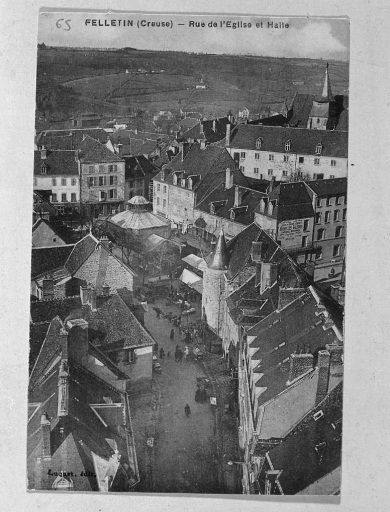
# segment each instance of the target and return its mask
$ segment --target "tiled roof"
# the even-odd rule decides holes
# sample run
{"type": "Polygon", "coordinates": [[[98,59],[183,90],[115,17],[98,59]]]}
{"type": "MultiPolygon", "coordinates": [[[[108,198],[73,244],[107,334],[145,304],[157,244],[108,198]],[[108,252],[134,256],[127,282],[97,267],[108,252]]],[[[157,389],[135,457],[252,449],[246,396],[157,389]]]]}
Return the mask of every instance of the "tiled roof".
{"type": "MultiPolygon", "coordinates": [[[[314,216],[314,211],[311,197],[307,188],[304,182],[296,182],[292,183],[282,183],[271,192],[268,195],[269,201],[276,200],[277,202],[272,214],[271,217],[276,219],[280,222],[288,220],[300,219],[305,218],[309,218],[314,216]]],[[[260,206],[258,206],[255,211],[260,214],[260,206]]]]}
{"type": "Polygon", "coordinates": [[[81,301],[80,296],[73,296],[60,299],[37,301],[32,301],[30,307],[30,314],[32,323],[50,322],[53,318],[58,316],[63,321],[74,310],[81,307],[81,301]]]}
{"type": "MultiPolygon", "coordinates": [[[[313,410],[291,433],[289,437],[276,447],[269,451],[268,455],[274,470],[281,470],[279,481],[284,494],[289,495],[296,494],[333,471],[341,465],[342,413],[342,384],[339,384],[318,407],[313,410]],[[314,414],[321,410],[323,415],[317,422],[313,418],[314,414]]],[[[264,490],[264,477],[260,476],[260,487],[264,490]]],[[[323,488],[321,494],[328,494],[327,490],[323,488]]],[[[342,485],[339,480],[338,486],[342,485]]]]}
{"type": "Polygon", "coordinates": [[[214,120],[202,120],[188,130],[182,133],[182,138],[189,140],[204,140],[207,142],[211,143],[219,141],[226,137],[226,126],[231,123],[226,116],[225,118],[218,118],[214,120]],[[213,129],[213,123],[215,123],[215,132],[213,129]]]}
{"type": "Polygon", "coordinates": [[[78,176],[79,172],[77,160],[77,151],[65,151],[61,150],[57,151],[47,151],[47,158],[43,159],[41,158],[42,152],[36,150],[34,153],[34,176],[59,176],[66,175],[64,176],[73,175],[78,176]],[[47,172],[42,173],[42,166],[45,166],[45,171],[47,172]]]}
{"type": "Polygon", "coordinates": [[[256,150],[256,142],[260,137],[263,141],[261,147],[258,151],[263,151],[285,153],[285,144],[289,139],[291,142],[291,152],[295,154],[310,155],[315,155],[316,145],[322,143],[322,156],[339,157],[348,158],[348,133],[334,130],[330,131],[326,130],[314,130],[302,128],[292,128],[261,126],[255,126],[247,124],[243,124],[238,126],[232,131],[231,138],[229,147],[233,149],[248,150],[256,150]]]}
{"type": "Polygon", "coordinates": [[[87,234],[84,238],[75,244],[75,245],[64,265],[66,269],[70,274],[74,274],[81,266],[85,261],[92,253],[96,248],[99,242],[92,234],[87,234]]]}
{"type": "Polygon", "coordinates": [[[94,129],[80,129],[58,130],[47,130],[39,133],[36,139],[36,146],[44,146],[50,150],[58,150],[62,149],[67,150],[75,150],[83,139],[84,135],[87,135],[103,144],[107,143],[108,133],[104,130],[100,128],[96,128],[94,129]]]}
{"type": "Polygon", "coordinates": [[[40,275],[51,272],[59,268],[63,267],[74,247],[74,245],[64,245],[60,246],[43,248],[32,248],[32,258],[31,278],[33,279],[40,275]]]}
{"type": "Polygon", "coordinates": [[[113,163],[122,162],[124,161],[107,148],[105,145],[98,142],[94,139],[87,135],[83,139],[78,146],[79,153],[79,157],[82,163],[113,163]]]}
{"type": "Polygon", "coordinates": [[[340,194],[347,194],[347,178],[334,178],[332,179],[325,179],[323,180],[309,181],[305,183],[316,193],[318,197],[332,196],[340,194]]]}
{"type": "Polygon", "coordinates": [[[53,234],[57,236],[59,238],[66,244],[71,242],[71,240],[67,240],[67,238],[65,234],[64,233],[64,229],[61,230],[61,225],[57,223],[55,224],[43,218],[39,218],[33,225],[32,228],[32,232],[37,231],[38,227],[44,224],[52,230],[53,234]],[[62,231],[62,233],[59,232],[62,231]]]}

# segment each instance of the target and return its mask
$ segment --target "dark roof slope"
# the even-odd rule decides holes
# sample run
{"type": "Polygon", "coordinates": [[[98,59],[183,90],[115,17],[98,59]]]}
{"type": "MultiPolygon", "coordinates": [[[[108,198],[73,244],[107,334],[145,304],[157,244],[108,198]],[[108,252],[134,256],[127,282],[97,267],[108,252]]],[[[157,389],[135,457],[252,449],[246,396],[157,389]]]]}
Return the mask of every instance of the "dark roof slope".
{"type": "Polygon", "coordinates": [[[230,123],[229,118],[226,117],[222,118],[218,118],[214,120],[202,120],[188,130],[182,133],[182,138],[189,140],[203,140],[209,143],[217,142],[223,139],[226,135],[226,127],[230,123]],[[213,129],[215,126],[215,130],[213,129]]]}
{"type": "Polygon", "coordinates": [[[60,150],[58,151],[47,151],[47,158],[43,159],[41,158],[42,154],[41,151],[34,151],[34,175],[44,176],[46,175],[50,176],[67,175],[74,175],[78,176],[79,172],[77,160],[77,151],[68,151],[60,150]],[[45,165],[46,172],[42,174],[42,166],[45,165]]]}
{"type": "Polygon", "coordinates": [[[137,179],[141,178],[145,176],[151,176],[157,173],[158,169],[143,155],[138,156],[130,157],[124,157],[125,165],[125,180],[137,179]]]}
{"type": "Polygon", "coordinates": [[[114,163],[123,162],[123,159],[120,158],[106,147],[105,145],[100,143],[91,137],[87,135],[83,139],[78,146],[79,152],[79,157],[82,163],[114,163]]]}
{"type": "MultiPolygon", "coordinates": [[[[288,220],[300,219],[305,218],[309,218],[314,216],[314,211],[311,197],[307,188],[304,182],[295,182],[291,183],[282,183],[271,192],[269,193],[268,197],[269,201],[277,200],[275,208],[273,210],[271,217],[276,219],[280,222],[288,220]]],[[[260,207],[258,206],[255,211],[260,214],[260,207]]],[[[269,216],[266,208],[264,215],[269,216]]]]}
{"type": "Polygon", "coordinates": [[[33,279],[45,273],[51,272],[64,266],[75,246],[73,245],[63,245],[61,246],[38,248],[32,248],[32,258],[31,278],[33,279]]]}
{"type": "Polygon", "coordinates": [[[92,234],[88,234],[74,246],[74,247],[68,258],[64,264],[64,266],[70,274],[74,274],[81,266],[85,261],[92,253],[96,248],[99,242],[92,234]]]}
{"type": "Polygon", "coordinates": [[[81,307],[81,301],[80,296],[73,296],[60,299],[40,301],[32,301],[30,307],[30,314],[32,323],[50,322],[53,318],[58,316],[63,322],[73,310],[81,307]]]}
{"type": "Polygon", "coordinates": [[[84,136],[87,135],[92,138],[103,144],[107,143],[108,133],[104,130],[100,128],[96,128],[94,129],[80,129],[58,130],[47,130],[40,132],[36,138],[36,146],[44,146],[50,150],[75,150],[82,141],[84,136]]]}
{"type": "Polygon", "coordinates": [[[348,133],[334,130],[330,131],[326,130],[314,130],[301,128],[297,129],[281,127],[257,126],[246,124],[236,126],[232,133],[229,147],[233,149],[241,149],[256,150],[256,142],[260,137],[263,141],[261,147],[258,151],[263,151],[285,153],[285,145],[288,140],[291,140],[291,152],[306,155],[315,155],[316,145],[322,143],[322,156],[339,157],[348,158],[348,133]]]}
{"type": "Polygon", "coordinates": [[[333,178],[329,179],[309,181],[305,183],[320,197],[332,196],[347,193],[347,178],[333,178]]]}

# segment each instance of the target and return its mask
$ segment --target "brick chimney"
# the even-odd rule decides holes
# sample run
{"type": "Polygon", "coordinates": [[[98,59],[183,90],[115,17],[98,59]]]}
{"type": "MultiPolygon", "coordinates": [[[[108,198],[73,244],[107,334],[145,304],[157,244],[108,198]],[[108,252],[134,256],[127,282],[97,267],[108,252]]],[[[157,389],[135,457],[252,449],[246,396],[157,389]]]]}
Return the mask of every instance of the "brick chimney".
{"type": "Polygon", "coordinates": [[[278,275],[278,264],[271,262],[263,262],[261,265],[260,291],[261,295],[267,287],[271,287],[277,281],[278,275]]]}
{"type": "Polygon", "coordinates": [[[48,279],[43,279],[42,284],[42,297],[44,300],[53,299],[54,297],[54,283],[53,278],[46,278],[48,279]]]}
{"type": "Polygon", "coordinates": [[[69,332],[68,339],[68,343],[69,359],[73,359],[76,363],[83,364],[87,363],[88,359],[88,323],[83,319],[74,319],[67,321],[66,326],[69,332]]]}
{"type": "Polygon", "coordinates": [[[288,383],[292,383],[296,379],[308,371],[313,368],[313,355],[309,353],[303,354],[292,354],[290,357],[290,367],[288,383]]]}
{"type": "Polygon", "coordinates": [[[234,203],[233,207],[237,207],[241,206],[243,193],[244,192],[242,188],[237,185],[235,187],[234,203]]]}
{"type": "Polygon", "coordinates": [[[51,423],[48,415],[45,411],[41,417],[41,424],[42,446],[42,457],[45,459],[51,459],[51,423]]]}
{"type": "Polygon", "coordinates": [[[231,126],[232,125],[228,124],[226,126],[226,136],[225,145],[228,146],[230,145],[231,131],[231,126]]]}
{"type": "Polygon", "coordinates": [[[317,365],[319,373],[318,376],[318,380],[316,398],[316,405],[322,401],[326,396],[328,392],[329,380],[330,358],[330,354],[328,350],[320,350],[318,353],[318,358],[317,365]]]}
{"type": "Polygon", "coordinates": [[[279,289],[279,293],[278,310],[281,310],[300,296],[305,293],[305,289],[303,288],[286,288],[280,287],[279,289]]]}
{"type": "Polygon", "coordinates": [[[228,190],[232,188],[233,184],[233,174],[230,168],[226,168],[225,177],[225,190],[228,190]]]}
{"type": "Polygon", "coordinates": [[[120,142],[117,145],[118,151],[118,155],[121,159],[123,152],[123,146],[120,142]]]}

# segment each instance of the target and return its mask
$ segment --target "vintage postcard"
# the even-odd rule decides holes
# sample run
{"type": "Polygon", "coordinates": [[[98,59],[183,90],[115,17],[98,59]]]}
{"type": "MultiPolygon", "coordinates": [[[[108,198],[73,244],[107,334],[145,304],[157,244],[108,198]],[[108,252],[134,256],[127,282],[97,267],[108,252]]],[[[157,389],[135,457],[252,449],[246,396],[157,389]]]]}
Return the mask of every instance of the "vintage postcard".
{"type": "Polygon", "coordinates": [[[338,496],[342,492],[341,477],[347,205],[349,81],[349,20],[345,17],[270,17],[261,15],[191,14],[41,10],[39,17],[33,180],[32,252],[27,444],[27,488],[31,491],[64,491],[268,496],[338,496]]]}

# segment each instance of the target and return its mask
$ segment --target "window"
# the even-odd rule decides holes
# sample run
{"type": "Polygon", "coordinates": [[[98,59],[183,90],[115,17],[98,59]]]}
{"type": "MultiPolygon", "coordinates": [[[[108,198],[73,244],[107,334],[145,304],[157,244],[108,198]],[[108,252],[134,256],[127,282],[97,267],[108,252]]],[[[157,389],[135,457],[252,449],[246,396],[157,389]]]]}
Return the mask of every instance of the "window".
{"type": "Polygon", "coordinates": [[[99,199],[101,200],[105,200],[106,198],[106,192],[104,191],[99,191],[99,199]]]}
{"type": "Polygon", "coordinates": [[[261,149],[263,140],[260,138],[256,140],[256,149],[261,149]]]}
{"type": "Polygon", "coordinates": [[[109,172],[117,172],[117,165],[109,165],[108,168],[109,172]]]}
{"type": "Polygon", "coordinates": [[[299,163],[302,164],[304,163],[304,157],[299,157],[298,160],[299,163]]]}
{"type": "Polygon", "coordinates": [[[117,176],[111,176],[113,175],[109,176],[109,185],[116,185],[117,183],[117,176]]]}
{"type": "Polygon", "coordinates": [[[322,259],[323,256],[322,247],[316,250],[315,257],[316,260],[322,259]]]}
{"type": "Polygon", "coordinates": [[[88,168],[89,173],[94,173],[95,171],[95,167],[92,165],[91,164],[88,168]]]}
{"type": "Polygon", "coordinates": [[[72,186],[76,186],[77,182],[78,181],[74,178],[71,179],[71,184],[72,186]]]}
{"type": "Polygon", "coordinates": [[[285,151],[290,151],[291,149],[291,140],[288,140],[285,145],[285,151]]]}
{"type": "Polygon", "coordinates": [[[258,160],[260,159],[260,153],[255,153],[255,159],[258,160]]]}
{"type": "Polygon", "coordinates": [[[336,204],[339,205],[343,204],[342,203],[343,196],[337,196],[336,200],[336,204]]]}
{"type": "Polygon", "coordinates": [[[159,192],[161,187],[160,184],[157,184],[157,191],[159,192]]]}
{"type": "Polygon", "coordinates": [[[320,159],[318,158],[314,158],[314,165],[319,165],[320,163],[320,159]]]}
{"type": "Polygon", "coordinates": [[[323,240],[325,237],[325,229],[321,228],[317,231],[317,240],[323,240]]]}
{"type": "Polygon", "coordinates": [[[240,166],[239,169],[243,174],[245,170],[245,167],[244,166],[240,166]]]}
{"type": "Polygon", "coordinates": [[[340,256],[341,250],[341,246],[339,245],[335,245],[333,248],[333,257],[340,256]]]}
{"type": "Polygon", "coordinates": [[[254,174],[259,174],[259,168],[254,168],[254,174]]]}
{"type": "Polygon", "coordinates": [[[116,189],[110,189],[109,192],[109,198],[111,199],[115,199],[117,197],[117,193],[116,189]]]}
{"type": "Polygon", "coordinates": [[[76,195],[76,193],[71,193],[71,202],[77,202],[76,195]]]}
{"type": "Polygon", "coordinates": [[[52,186],[56,186],[57,185],[56,178],[52,178],[52,186]]]}
{"type": "Polygon", "coordinates": [[[326,211],[325,214],[325,223],[329,223],[330,221],[330,213],[331,213],[330,211],[326,211]]]}
{"type": "Polygon", "coordinates": [[[316,213],[316,224],[322,223],[321,222],[321,213],[316,213]]]}
{"type": "Polygon", "coordinates": [[[321,155],[323,146],[322,145],[320,142],[318,143],[317,144],[315,150],[315,154],[317,155],[321,155]]]}
{"type": "Polygon", "coordinates": [[[343,209],[343,211],[342,220],[345,221],[346,219],[347,209],[343,209]]]}
{"type": "Polygon", "coordinates": [[[61,181],[61,186],[65,186],[67,185],[67,181],[66,178],[62,178],[61,181]]]}
{"type": "Polygon", "coordinates": [[[163,199],[163,208],[166,208],[166,199],[163,199]]]}
{"type": "Polygon", "coordinates": [[[163,192],[166,193],[167,192],[167,188],[165,185],[163,188],[163,192]]]}
{"type": "Polygon", "coordinates": [[[318,174],[313,174],[313,179],[315,180],[319,180],[324,179],[324,174],[322,173],[316,173],[318,174]]]}
{"type": "Polygon", "coordinates": [[[243,159],[245,159],[246,155],[246,152],[241,152],[240,154],[240,158],[243,159]]]}
{"type": "Polygon", "coordinates": [[[337,226],[335,232],[335,237],[337,238],[342,236],[343,234],[343,227],[341,226],[337,226]]]}
{"type": "Polygon", "coordinates": [[[88,186],[90,187],[94,185],[94,179],[93,177],[89,177],[88,180],[88,186]]]}
{"type": "Polygon", "coordinates": [[[321,207],[322,206],[322,202],[321,198],[317,198],[316,205],[317,207],[321,207]]]}
{"type": "Polygon", "coordinates": [[[331,160],[331,166],[334,167],[336,166],[336,160],[332,159],[331,160]]]}
{"type": "Polygon", "coordinates": [[[334,222],[336,222],[340,220],[340,218],[338,217],[340,217],[339,213],[340,215],[340,211],[339,210],[335,210],[334,213],[334,222]]]}
{"type": "Polygon", "coordinates": [[[54,193],[52,195],[52,202],[57,202],[57,195],[58,194],[54,193]]]}
{"type": "Polygon", "coordinates": [[[302,171],[298,171],[297,173],[297,177],[300,178],[304,177],[303,176],[303,172],[302,171]]]}
{"type": "Polygon", "coordinates": [[[160,199],[161,198],[157,197],[157,205],[160,205],[160,199]]]}
{"type": "Polygon", "coordinates": [[[273,170],[272,169],[268,169],[268,176],[272,176],[273,174],[273,170]]]}
{"type": "Polygon", "coordinates": [[[303,248],[308,246],[308,236],[302,236],[302,246],[303,248]]]}
{"type": "Polygon", "coordinates": [[[274,156],[275,155],[271,154],[269,156],[269,161],[274,161],[274,156]]]}
{"type": "Polygon", "coordinates": [[[282,174],[283,176],[287,176],[288,175],[288,171],[283,171],[282,174]]]}
{"type": "Polygon", "coordinates": [[[284,162],[288,162],[289,160],[289,156],[288,155],[284,155],[284,162]]]}
{"type": "Polygon", "coordinates": [[[326,206],[330,206],[332,205],[331,198],[332,197],[327,197],[326,202],[326,206]]]}
{"type": "Polygon", "coordinates": [[[105,186],[106,184],[106,176],[99,176],[98,181],[99,186],[105,186]]]}
{"type": "Polygon", "coordinates": [[[330,179],[334,179],[335,177],[335,175],[330,175],[329,177],[330,179]]]}
{"type": "Polygon", "coordinates": [[[317,124],[321,123],[320,122],[320,119],[318,117],[317,119],[317,124]]]}
{"type": "Polygon", "coordinates": [[[99,173],[104,173],[104,165],[99,165],[99,173]]]}
{"type": "Polygon", "coordinates": [[[67,202],[67,195],[66,193],[62,193],[61,196],[61,202],[67,202]]]}
{"type": "Polygon", "coordinates": [[[303,226],[303,230],[306,231],[310,230],[309,229],[309,220],[304,220],[303,226]]]}
{"type": "Polygon", "coordinates": [[[47,168],[45,164],[44,163],[41,167],[41,174],[47,174],[47,168]]]}

